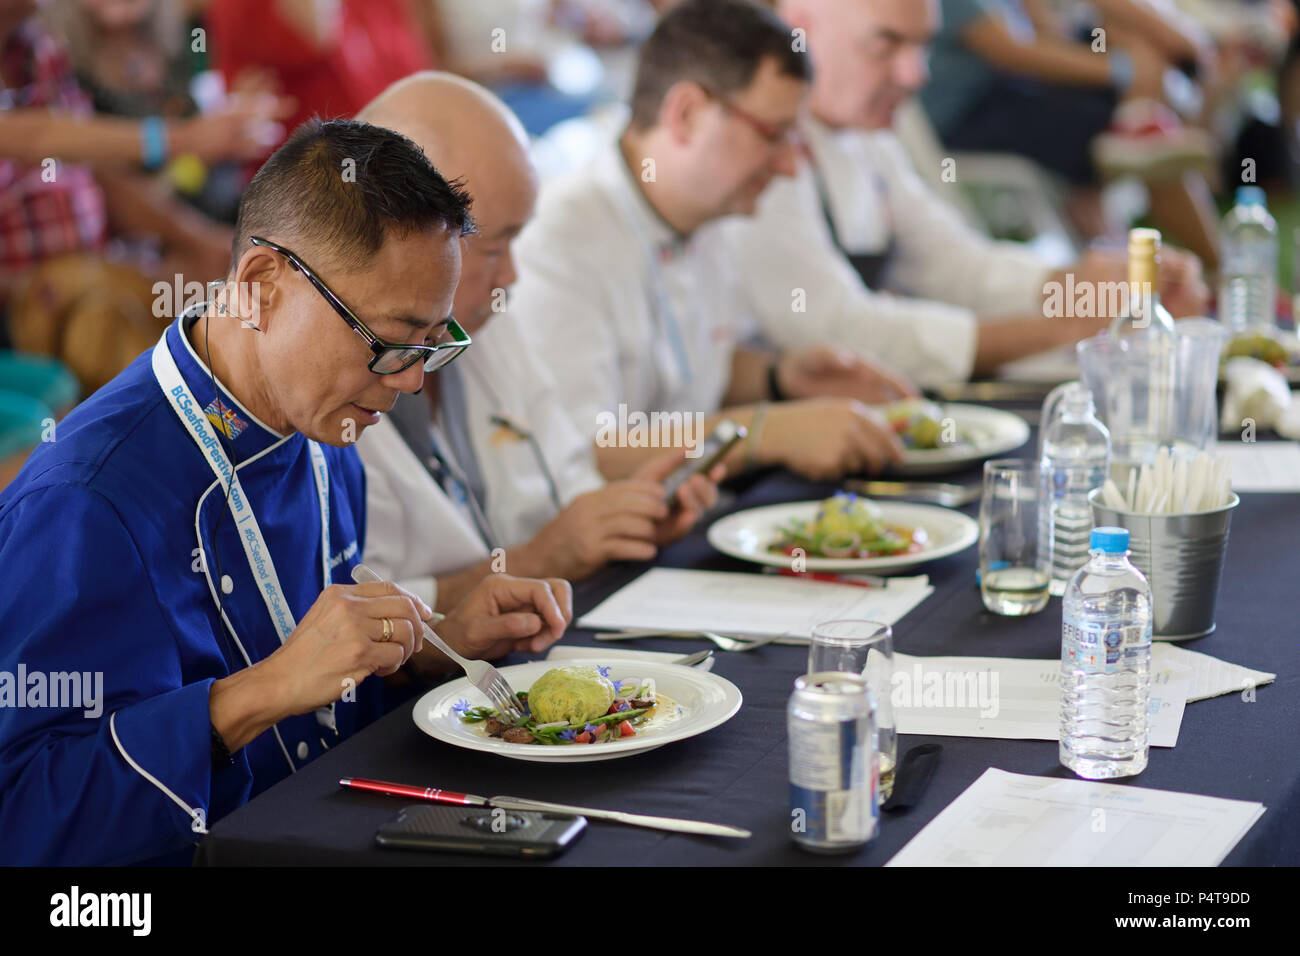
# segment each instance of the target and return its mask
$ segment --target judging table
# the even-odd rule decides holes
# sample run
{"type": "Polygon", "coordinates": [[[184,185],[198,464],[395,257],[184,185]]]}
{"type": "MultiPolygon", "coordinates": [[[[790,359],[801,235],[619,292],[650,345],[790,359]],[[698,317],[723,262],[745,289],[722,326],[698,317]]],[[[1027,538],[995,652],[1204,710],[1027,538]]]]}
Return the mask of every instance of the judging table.
{"type": "MultiPolygon", "coordinates": [[[[636,756],[610,761],[556,765],[519,761],[457,748],[428,737],[412,723],[415,697],[218,822],[196,850],[195,865],[487,865],[520,861],[476,855],[384,850],[374,846],[375,831],[411,801],[342,789],[339,777],[363,777],[490,795],[507,793],[549,801],[734,824],[754,831],[749,840],[705,838],[594,821],[570,850],[557,859],[528,866],[882,865],[989,767],[1025,774],[1072,777],[1057,761],[1057,742],[899,735],[899,758],[918,743],[942,745],[938,767],[917,806],[883,814],[877,839],[853,854],[826,856],[804,852],[790,840],[785,709],[794,678],[806,668],[806,647],[767,645],[747,653],[717,653],[713,671],[739,686],[745,702],[733,719],[707,733],[636,756]]],[[[1225,865],[1300,864],[1300,635],[1295,608],[1300,585],[1300,494],[1244,494],[1233,516],[1214,633],[1182,646],[1278,676],[1250,695],[1230,694],[1187,705],[1176,748],[1151,748],[1148,768],[1128,785],[1263,802],[1267,811],[1226,858],[1225,865]]],[[[984,610],[975,580],[977,547],[906,573],[927,573],[936,591],[894,626],[895,650],[906,654],[1058,658],[1062,601],[1054,597],[1042,613],[1022,618],[1000,617],[984,610]]],[[[779,502],[825,497],[836,490],[781,471],[751,478],[722,513],[779,502]]],[[[718,553],[706,542],[706,524],[662,552],[655,565],[705,570],[756,571],[756,567],[718,553]]],[[[644,565],[619,565],[575,587],[575,620],[646,569],[644,565]]],[[[645,639],[617,646],[685,654],[709,645],[705,640],[645,639]]],[[[600,648],[589,632],[573,627],[563,642],[600,648]]],[[[941,480],[977,482],[982,470],[977,466],[941,480]]]]}

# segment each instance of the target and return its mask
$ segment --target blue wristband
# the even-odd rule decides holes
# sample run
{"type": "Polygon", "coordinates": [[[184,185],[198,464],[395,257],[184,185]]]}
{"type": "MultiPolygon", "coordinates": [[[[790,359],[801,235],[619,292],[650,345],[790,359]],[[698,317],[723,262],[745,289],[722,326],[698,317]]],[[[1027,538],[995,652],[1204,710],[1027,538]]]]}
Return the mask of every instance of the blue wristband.
{"type": "Polygon", "coordinates": [[[160,116],[149,116],[141,121],[140,132],[142,148],[142,162],[147,169],[154,170],[161,168],[168,158],[168,135],[165,121],[160,116]]]}

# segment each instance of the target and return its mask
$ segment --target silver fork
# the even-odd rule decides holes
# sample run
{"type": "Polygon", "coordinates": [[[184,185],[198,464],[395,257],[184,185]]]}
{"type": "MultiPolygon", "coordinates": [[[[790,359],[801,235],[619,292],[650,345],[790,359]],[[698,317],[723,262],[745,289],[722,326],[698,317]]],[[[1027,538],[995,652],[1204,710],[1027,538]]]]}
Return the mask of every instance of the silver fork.
{"type": "MultiPolygon", "coordinates": [[[[493,705],[503,716],[517,720],[524,715],[523,705],[508,682],[493,665],[487,662],[467,659],[454,650],[432,630],[428,623],[423,623],[423,636],[459,665],[465,672],[471,684],[487,696],[493,705]]],[[[382,578],[366,566],[359,564],[352,569],[351,575],[356,584],[382,582],[382,578]]]]}
{"type": "Polygon", "coordinates": [[[770,635],[766,637],[745,641],[737,641],[732,638],[726,638],[721,635],[708,635],[712,639],[723,637],[723,640],[730,641],[739,645],[730,649],[740,652],[748,652],[775,642],[789,636],[789,633],[778,635],[770,635]]]}

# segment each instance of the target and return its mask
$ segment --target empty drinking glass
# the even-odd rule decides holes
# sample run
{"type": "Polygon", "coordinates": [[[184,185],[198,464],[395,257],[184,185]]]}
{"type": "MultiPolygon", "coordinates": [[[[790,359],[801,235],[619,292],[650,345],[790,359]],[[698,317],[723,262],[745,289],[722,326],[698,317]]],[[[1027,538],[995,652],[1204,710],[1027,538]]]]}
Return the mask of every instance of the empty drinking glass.
{"type": "Polygon", "coordinates": [[[866,620],[837,620],[819,624],[813,628],[808,661],[808,673],[832,671],[856,673],[866,678],[871,696],[877,739],[876,745],[879,769],[879,802],[883,803],[892,792],[897,755],[897,734],[891,698],[894,658],[892,642],[892,628],[887,624],[866,620]]]}

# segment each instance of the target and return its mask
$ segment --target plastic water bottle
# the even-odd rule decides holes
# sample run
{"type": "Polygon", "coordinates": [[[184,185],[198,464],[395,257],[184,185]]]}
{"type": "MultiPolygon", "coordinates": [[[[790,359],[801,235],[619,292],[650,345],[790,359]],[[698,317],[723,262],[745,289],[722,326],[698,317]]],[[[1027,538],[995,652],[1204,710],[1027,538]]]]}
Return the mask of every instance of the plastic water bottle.
{"type": "Polygon", "coordinates": [[[1146,766],[1148,758],[1148,713],[1152,627],[1152,593],[1144,576],[1128,559],[1129,530],[1103,526],[1091,534],[1091,560],[1071,578],[1064,599],[1061,663],[1060,760],[1066,767],[1088,780],[1138,775],[1146,766]]]}
{"type": "Polygon", "coordinates": [[[1221,238],[1221,277],[1218,304],[1219,319],[1233,332],[1251,329],[1268,329],[1276,326],[1276,291],[1278,260],[1278,238],[1276,222],[1267,210],[1265,193],[1259,187],[1243,186],[1236,191],[1236,203],[1224,219],[1221,238]]]}
{"type": "Polygon", "coordinates": [[[1039,563],[1049,579],[1049,594],[1063,596],[1071,576],[1088,561],[1089,535],[1094,524],[1088,494],[1105,483],[1109,468],[1110,438],[1108,430],[1096,417],[1091,393],[1083,386],[1073,386],[1063,394],[1057,418],[1046,426],[1040,462],[1039,487],[1039,563]]]}

